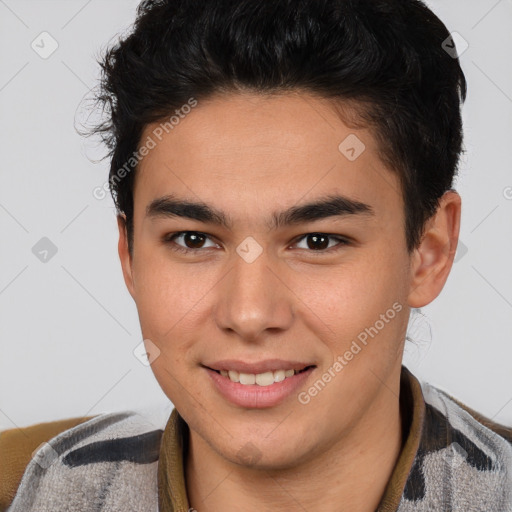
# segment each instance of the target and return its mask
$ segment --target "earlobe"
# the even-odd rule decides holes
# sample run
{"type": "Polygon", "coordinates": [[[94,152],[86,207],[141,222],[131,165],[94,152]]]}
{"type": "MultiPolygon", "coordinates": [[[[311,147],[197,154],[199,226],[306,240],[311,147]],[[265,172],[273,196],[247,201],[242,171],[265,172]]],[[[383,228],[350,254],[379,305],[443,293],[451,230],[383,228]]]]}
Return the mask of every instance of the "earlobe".
{"type": "Polygon", "coordinates": [[[125,283],[131,296],[135,299],[135,290],[133,274],[132,259],[129,252],[126,225],[126,218],[124,214],[117,214],[117,220],[119,232],[118,251],[125,283]]]}
{"type": "Polygon", "coordinates": [[[448,190],[440,200],[436,214],[427,221],[421,243],[412,256],[410,287],[408,305],[413,308],[420,308],[432,302],[442,291],[452,267],[458,241],[460,227],[461,205],[461,198],[455,190],[448,190]]]}

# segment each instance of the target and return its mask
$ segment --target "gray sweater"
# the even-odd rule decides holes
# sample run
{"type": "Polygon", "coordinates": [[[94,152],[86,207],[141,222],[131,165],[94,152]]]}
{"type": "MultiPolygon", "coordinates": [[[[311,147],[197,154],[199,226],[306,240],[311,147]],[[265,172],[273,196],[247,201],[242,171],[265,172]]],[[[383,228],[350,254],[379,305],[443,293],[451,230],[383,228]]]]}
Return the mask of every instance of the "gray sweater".
{"type": "MultiPolygon", "coordinates": [[[[9,512],[136,512],[189,512],[182,463],[182,448],[186,447],[187,436],[181,435],[188,427],[175,408],[171,414],[159,412],[154,415],[132,411],[100,415],[58,435],[42,446],[27,467],[9,512]]],[[[419,381],[403,366],[400,396],[401,408],[408,411],[406,441],[377,512],[512,512],[512,429],[498,425],[474,412],[438,388],[419,381]]]]}

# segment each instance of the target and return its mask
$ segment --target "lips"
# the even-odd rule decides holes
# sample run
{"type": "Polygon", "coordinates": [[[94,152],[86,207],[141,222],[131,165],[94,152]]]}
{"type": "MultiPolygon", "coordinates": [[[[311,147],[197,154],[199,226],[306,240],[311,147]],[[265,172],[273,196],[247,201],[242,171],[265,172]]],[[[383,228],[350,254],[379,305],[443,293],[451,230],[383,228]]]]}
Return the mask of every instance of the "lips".
{"type": "MultiPolygon", "coordinates": [[[[259,409],[277,406],[286,399],[291,399],[291,397],[304,387],[307,381],[315,370],[316,366],[310,365],[297,373],[293,370],[288,370],[295,373],[290,377],[286,377],[283,381],[270,380],[270,372],[265,372],[262,374],[239,374],[245,376],[239,382],[234,381],[228,376],[223,376],[220,370],[214,370],[205,366],[204,368],[213,386],[222,397],[229,402],[239,407],[254,409],[259,409]],[[263,381],[257,382],[256,376],[263,376],[263,381]],[[268,377],[269,380],[264,380],[268,377]]],[[[284,370],[278,370],[280,373],[284,370]]]]}
{"type": "Polygon", "coordinates": [[[257,362],[248,362],[237,360],[223,360],[205,364],[202,365],[219,373],[222,371],[235,371],[239,373],[252,374],[256,375],[281,370],[295,370],[295,372],[299,372],[310,366],[316,366],[312,363],[278,359],[270,359],[257,362]]]}
{"type": "Polygon", "coordinates": [[[205,369],[217,391],[226,399],[233,404],[246,408],[265,408],[275,406],[298,391],[304,384],[315,369],[316,365],[302,362],[277,359],[271,359],[253,363],[236,360],[224,360],[202,365],[205,369]]]}

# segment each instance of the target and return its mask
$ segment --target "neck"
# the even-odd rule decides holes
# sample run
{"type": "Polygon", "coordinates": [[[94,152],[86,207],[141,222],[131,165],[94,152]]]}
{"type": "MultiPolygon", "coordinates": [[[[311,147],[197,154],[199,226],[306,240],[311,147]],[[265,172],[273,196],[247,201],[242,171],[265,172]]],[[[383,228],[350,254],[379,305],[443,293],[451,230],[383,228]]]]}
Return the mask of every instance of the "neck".
{"type": "Polygon", "coordinates": [[[326,511],[374,512],[377,508],[388,483],[402,446],[402,425],[399,398],[400,385],[398,380],[383,387],[381,395],[356,425],[325,452],[303,464],[284,471],[246,468],[233,464],[212,450],[210,446],[194,432],[190,431],[189,451],[185,466],[187,489],[190,505],[199,512],[227,511],[250,512],[274,511],[280,509],[305,510],[309,512],[326,511]]]}

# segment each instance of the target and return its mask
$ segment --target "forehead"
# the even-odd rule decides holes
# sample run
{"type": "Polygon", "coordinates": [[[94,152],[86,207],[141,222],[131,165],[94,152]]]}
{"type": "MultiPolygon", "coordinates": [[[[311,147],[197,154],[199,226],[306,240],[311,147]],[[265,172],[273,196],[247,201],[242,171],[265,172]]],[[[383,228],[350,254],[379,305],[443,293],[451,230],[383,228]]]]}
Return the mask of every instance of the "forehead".
{"type": "Polygon", "coordinates": [[[337,193],[371,205],[379,215],[401,215],[402,200],[397,177],[385,167],[378,155],[377,142],[369,129],[349,126],[342,120],[330,101],[307,94],[293,94],[266,96],[245,93],[215,97],[198,103],[189,113],[180,117],[179,122],[171,126],[163,124],[167,119],[146,126],[140,141],[154,140],[154,146],[140,162],[137,171],[134,194],[136,215],[144,213],[144,209],[151,201],[166,194],[219,206],[235,212],[242,206],[255,216],[271,207],[273,212],[277,207],[288,208],[327,194],[337,193]]]}

